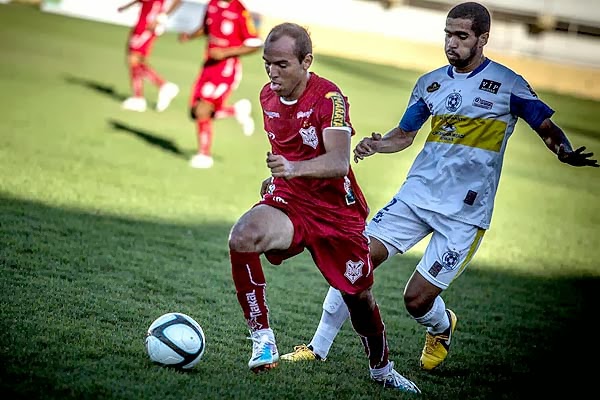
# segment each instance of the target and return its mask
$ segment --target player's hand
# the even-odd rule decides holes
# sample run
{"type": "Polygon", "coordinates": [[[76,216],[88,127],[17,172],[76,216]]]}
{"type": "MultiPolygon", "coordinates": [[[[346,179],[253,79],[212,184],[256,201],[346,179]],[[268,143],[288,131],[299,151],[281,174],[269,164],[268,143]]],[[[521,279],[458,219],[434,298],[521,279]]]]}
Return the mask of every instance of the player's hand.
{"type": "Polygon", "coordinates": [[[116,10],[120,13],[126,10],[128,8],[125,6],[121,6],[123,7],[120,7],[116,10]]]}
{"type": "Polygon", "coordinates": [[[228,58],[228,56],[226,52],[226,49],[222,48],[211,48],[208,53],[208,57],[213,60],[218,61],[228,58]]]}
{"type": "Polygon", "coordinates": [[[274,177],[269,177],[264,180],[263,181],[261,185],[260,193],[261,199],[268,191],[268,189],[272,182],[273,178],[274,177]]]}
{"type": "Polygon", "coordinates": [[[570,165],[579,167],[586,166],[599,167],[597,160],[591,158],[593,155],[593,152],[585,153],[582,152],[586,149],[585,145],[573,151],[566,150],[564,145],[561,144],[557,153],[558,159],[562,162],[570,165]]]}
{"type": "Polygon", "coordinates": [[[266,160],[268,168],[271,170],[272,177],[281,177],[287,179],[294,178],[294,163],[289,161],[284,157],[280,155],[275,155],[268,151],[266,160]]]}
{"type": "Polygon", "coordinates": [[[382,138],[381,134],[373,131],[371,137],[366,137],[361,140],[357,145],[354,150],[354,160],[356,164],[361,160],[376,153],[377,153],[380,142],[382,138]]]}
{"type": "Polygon", "coordinates": [[[183,32],[178,35],[178,40],[183,43],[189,41],[191,38],[189,33],[183,32]]]}

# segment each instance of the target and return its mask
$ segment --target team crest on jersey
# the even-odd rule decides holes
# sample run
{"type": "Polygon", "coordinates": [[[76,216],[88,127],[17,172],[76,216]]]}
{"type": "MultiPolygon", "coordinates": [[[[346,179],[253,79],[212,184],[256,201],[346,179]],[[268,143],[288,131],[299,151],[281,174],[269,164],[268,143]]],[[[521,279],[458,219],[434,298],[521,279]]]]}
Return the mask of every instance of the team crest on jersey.
{"type": "Polygon", "coordinates": [[[346,263],[346,270],[344,276],[353,284],[363,275],[362,270],[364,265],[363,261],[359,260],[360,261],[356,262],[349,260],[346,263]]]}
{"type": "Polygon", "coordinates": [[[426,90],[428,93],[432,93],[436,91],[440,88],[441,85],[436,81],[434,81],[431,85],[426,88],[426,90]]]}
{"type": "Polygon", "coordinates": [[[312,126],[308,126],[310,127],[300,129],[299,132],[302,138],[304,144],[308,145],[314,149],[318,146],[318,137],[317,139],[316,129],[312,126]]]}
{"type": "Polygon", "coordinates": [[[442,256],[442,263],[445,269],[452,270],[457,264],[460,256],[458,252],[450,250],[445,252],[442,256]]]}
{"type": "Polygon", "coordinates": [[[446,102],[445,102],[447,110],[453,112],[457,111],[460,107],[462,103],[462,96],[457,92],[453,92],[446,97],[446,102]]]}
{"type": "Polygon", "coordinates": [[[344,99],[342,95],[338,92],[328,92],[325,96],[327,99],[331,99],[333,104],[333,109],[331,121],[331,127],[341,127],[346,126],[346,107],[344,99]]]}
{"type": "Polygon", "coordinates": [[[497,94],[502,83],[494,81],[493,80],[483,79],[480,84],[479,89],[490,93],[497,94]]]}

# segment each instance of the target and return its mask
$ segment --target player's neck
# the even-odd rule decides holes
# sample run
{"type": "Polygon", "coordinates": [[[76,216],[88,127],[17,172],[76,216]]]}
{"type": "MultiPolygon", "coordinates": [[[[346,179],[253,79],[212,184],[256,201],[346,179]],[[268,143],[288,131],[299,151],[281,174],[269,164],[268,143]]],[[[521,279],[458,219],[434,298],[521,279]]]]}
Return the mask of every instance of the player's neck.
{"type": "Polygon", "coordinates": [[[454,72],[462,74],[469,73],[473,71],[486,61],[486,57],[482,54],[481,53],[479,57],[474,57],[474,58],[471,63],[470,63],[466,66],[461,68],[455,67],[454,68],[454,72]]]}
{"type": "Polygon", "coordinates": [[[305,91],[307,86],[310,79],[310,73],[308,70],[304,79],[300,80],[296,86],[291,92],[289,96],[280,96],[280,99],[283,104],[290,105],[295,104],[305,91]]]}

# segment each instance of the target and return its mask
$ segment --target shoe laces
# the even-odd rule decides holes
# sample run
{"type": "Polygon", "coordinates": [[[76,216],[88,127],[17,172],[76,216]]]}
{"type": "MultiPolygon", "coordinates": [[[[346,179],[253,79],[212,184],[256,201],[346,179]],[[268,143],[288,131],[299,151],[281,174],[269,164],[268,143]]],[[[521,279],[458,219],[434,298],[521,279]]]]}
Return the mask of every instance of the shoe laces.
{"type": "Polygon", "coordinates": [[[430,354],[434,352],[438,344],[442,341],[443,341],[447,342],[449,339],[449,335],[441,334],[434,335],[428,332],[427,332],[426,336],[425,351],[426,353],[430,354]]]}

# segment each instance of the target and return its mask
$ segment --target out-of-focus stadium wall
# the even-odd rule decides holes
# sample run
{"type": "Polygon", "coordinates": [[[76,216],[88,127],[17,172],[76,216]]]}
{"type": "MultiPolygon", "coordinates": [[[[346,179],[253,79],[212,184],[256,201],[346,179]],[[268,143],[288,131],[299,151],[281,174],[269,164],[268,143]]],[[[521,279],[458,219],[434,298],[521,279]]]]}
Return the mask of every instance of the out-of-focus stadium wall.
{"type": "MultiPolygon", "coordinates": [[[[446,0],[413,1],[400,0],[396,6],[385,10],[378,1],[354,0],[245,0],[246,7],[261,16],[261,32],[266,33],[274,25],[283,21],[293,21],[307,27],[313,38],[315,54],[324,53],[426,71],[447,64],[443,51],[444,28],[446,12],[454,2],[446,0]],[[438,7],[414,7],[415,3],[438,3],[438,7]]],[[[535,88],[552,90],[600,100],[600,37],[565,32],[543,31],[533,35],[524,19],[493,18],[490,42],[486,48],[487,56],[520,72],[535,88]]],[[[553,13],[583,23],[597,23],[600,28],[600,0],[537,0],[533,2],[512,0],[482,0],[493,12],[502,12],[504,17],[510,14],[507,7],[513,7],[513,12],[531,15],[537,10],[541,16],[553,13]],[[571,6],[557,8],[556,3],[571,6]],[[567,9],[571,14],[564,16],[567,9]]],[[[116,10],[118,6],[125,4],[128,0],[43,0],[42,7],[43,11],[55,12],[107,22],[129,25],[134,24],[137,14],[135,7],[120,15],[116,10]]],[[[175,13],[167,29],[178,31],[195,29],[201,17],[206,0],[184,0],[183,6],[175,13]]]]}

